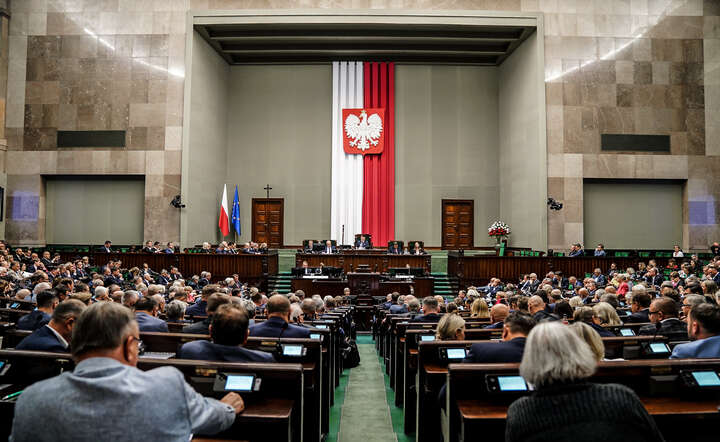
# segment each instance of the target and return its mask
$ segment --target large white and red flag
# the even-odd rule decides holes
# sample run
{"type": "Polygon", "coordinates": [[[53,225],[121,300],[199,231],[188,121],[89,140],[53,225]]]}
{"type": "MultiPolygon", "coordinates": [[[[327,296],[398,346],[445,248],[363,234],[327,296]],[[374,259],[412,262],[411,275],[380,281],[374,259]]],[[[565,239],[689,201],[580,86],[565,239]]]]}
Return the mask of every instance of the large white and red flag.
{"type": "Polygon", "coordinates": [[[226,185],[224,185],[223,193],[222,198],[220,202],[220,213],[219,217],[218,226],[223,236],[228,236],[230,232],[229,214],[228,207],[227,196],[227,192],[226,185]]]}
{"type": "Polygon", "coordinates": [[[354,235],[360,233],[372,234],[373,245],[382,246],[387,242],[394,239],[395,186],[394,135],[394,63],[352,62],[333,62],[333,95],[331,221],[331,239],[352,243],[354,235]],[[342,226],[346,235],[342,239],[342,226]]]}

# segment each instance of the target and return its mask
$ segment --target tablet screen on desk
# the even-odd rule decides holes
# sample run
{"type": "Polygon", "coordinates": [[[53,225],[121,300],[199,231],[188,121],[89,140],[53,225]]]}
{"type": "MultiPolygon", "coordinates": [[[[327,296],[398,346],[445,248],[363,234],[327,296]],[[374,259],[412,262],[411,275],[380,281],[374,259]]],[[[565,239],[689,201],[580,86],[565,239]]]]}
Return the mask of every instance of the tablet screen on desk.
{"type": "Polygon", "coordinates": [[[433,335],[420,335],[420,340],[423,342],[429,341],[433,341],[435,340],[435,336],[433,335]]]}
{"type": "Polygon", "coordinates": [[[254,376],[250,375],[228,375],[225,385],[225,390],[232,391],[243,391],[248,392],[252,391],[254,376]]]}
{"type": "Polygon", "coordinates": [[[327,325],[323,324],[317,324],[319,325],[314,325],[315,328],[322,329],[327,329],[327,325]]]}
{"type": "Polygon", "coordinates": [[[524,380],[521,376],[498,376],[498,383],[500,391],[527,391],[528,389],[526,384],[524,380]]]}
{"type": "Polygon", "coordinates": [[[635,332],[631,329],[627,328],[622,328],[624,329],[620,329],[621,336],[635,336],[635,332]]]}
{"type": "Polygon", "coordinates": [[[321,339],[321,335],[319,334],[315,334],[311,333],[310,335],[310,339],[321,339]]]}
{"type": "Polygon", "coordinates": [[[447,349],[446,350],[448,359],[464,359],[466,356],[466,350],[463,348],[449,348],[447,349]]]}
{"type": "Polygon", "coordinates": [[[664,343],[650,343],[650,348],[653,353],[669,353],[670,351],[668,346],[664,343]]]}
{"type": "Polygon", "coordinates": [[[302,345],[283,345],[283,355],[286,356],[302,356],[302,345]]]}
{"type": "Polygon", "coordinates": [[[692,372],[692,375],[699,387],[716,387],[720,386],[720,378],[716,372],[712,371],[699,371],[697,372],[692,372]]]}
{"type": "Polygon", "coordinates": [[[11,309],[16,309],[21,305],[17,302],[13,303],[10,306],[11,309]]]}

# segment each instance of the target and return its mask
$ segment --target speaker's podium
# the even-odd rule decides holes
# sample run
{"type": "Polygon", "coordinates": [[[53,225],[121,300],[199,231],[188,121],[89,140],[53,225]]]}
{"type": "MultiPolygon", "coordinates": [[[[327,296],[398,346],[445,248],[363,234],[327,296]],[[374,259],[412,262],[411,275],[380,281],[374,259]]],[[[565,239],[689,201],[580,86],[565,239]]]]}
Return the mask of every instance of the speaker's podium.
{"type": "Polygon", "coordinates": [[[351,293],[357,295],[356,301],[356,313],[355,318],[357,330],[366,331],[371,329],[372,319],[375,310],[373,296],[379,292],[380,287],[381,273],[369,272],[369,267],[358,266],[357,271],[347,274],[348,287],[351,289],[351,293]]]}

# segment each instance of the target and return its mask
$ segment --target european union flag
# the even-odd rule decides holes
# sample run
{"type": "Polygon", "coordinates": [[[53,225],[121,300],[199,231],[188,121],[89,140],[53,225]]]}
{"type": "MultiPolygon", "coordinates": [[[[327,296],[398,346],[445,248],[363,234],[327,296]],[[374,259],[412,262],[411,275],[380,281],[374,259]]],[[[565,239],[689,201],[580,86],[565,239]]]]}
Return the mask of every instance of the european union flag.
{"type": "Polygon", "coordinates": [[[235,187],[235,191],[232,210],[231,221],[234,228],[238,235],[241,235],[240,212],[238,191],[237,184],[235,187]]]}

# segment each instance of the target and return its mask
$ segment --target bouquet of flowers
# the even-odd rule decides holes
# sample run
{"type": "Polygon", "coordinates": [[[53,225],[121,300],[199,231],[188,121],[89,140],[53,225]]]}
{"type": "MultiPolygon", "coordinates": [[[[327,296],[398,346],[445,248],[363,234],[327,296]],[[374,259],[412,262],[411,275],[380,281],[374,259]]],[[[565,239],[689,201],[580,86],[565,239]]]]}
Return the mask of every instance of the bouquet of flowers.
{"type": "Polygon", "coordinates": [[[493,236],[500,237],[509,235],[511,232],[510,227],[505,223],[501,221],[495,221],[488,229],[488,235],[493,236]]]}

